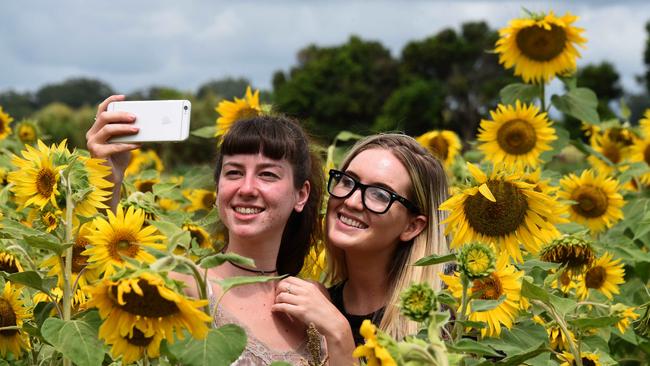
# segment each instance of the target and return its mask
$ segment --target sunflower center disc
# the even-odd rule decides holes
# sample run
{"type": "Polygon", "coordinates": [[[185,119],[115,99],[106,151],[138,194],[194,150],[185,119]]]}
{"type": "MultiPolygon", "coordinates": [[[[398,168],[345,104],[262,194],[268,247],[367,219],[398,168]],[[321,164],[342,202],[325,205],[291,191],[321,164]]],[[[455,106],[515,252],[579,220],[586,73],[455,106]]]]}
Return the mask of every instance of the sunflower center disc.
{"type": "Polygon", "coordinates": [[[488,256],[484,252],[480,251],[470,252],[468,256],[467,264],[472,274],[479,274],[484,272],[489,269],[490,261],[488,256]]]}
{"type": "Polygon", "coordinates": [[[84,247],[75,245],[73,247],[72,272],[75,273],[79,273],[86,267],[87,263],[87,256],[81,254],[85,249],[84,247]]]}
{"type": "MultiPolygon", "coordinates": [[[[17,325],[16,320],[16,315],[11,305],[7,300],[0,298],[0,328],[4,327],[15,326],[17,325]]],[[[1,330],[0,335],[9,337],[15,335],[19,330],[1,330]]]]}
{"type": "Polygon", "coordinates": [[[497,133],[497,141],[501,148],[510,154],[517,155],[525,154],[531,151],[535,147],[537,138],[535,129],[529,122],[522,120],[516,119],[504,123],[497,133]]]}
{"type": "Polygon", "coordinates": [[[565,287],[570,285],[571,281],[571,278],[568,271],[562,271],[562,272],[559,277],[559,281],[561,285],[565,287]]]}
{"type": "Polygon", "coordinates": [[[197,243],[200,247],[202,247],[204,242],[205,242],[205,238],[199,230],[190,229],[190,234],[191,238],[195,239],[197,243]]]}
{"type": "Polygon", "coordinates": [[[583,357],[581,358],[582,364],[584,366],[596,366],[596,363],[592,360],[585,357],[583,357]]]}
{"type": "Polygon", "coordinates": [[[493,202],[478,193],[465,199],[464,209],[469,225],[476,231],[481,234],[492,237],[496,237],[503,236],[514,233],[524,222],[528,204],[525,196],[516,186],[508,182],[493,180],[485,182],[497,201],[493,202]]]}
{"type": "Polygon", "coordinates": [[[118,232],[115,237],[110,246],[109,252],[112,258],[122,263],[121,255],[125,255],[133,258],[138,254],[139,248],[137,244],[136,238],[130,233],[118,232]]]}
{"type": "Polygon", "coordinates": [[[3,271],[9,273],[17,273],[19,270],[15,262],[10,258],[5,257],[0,260],[0,271],[3,271]]]}
{"type": "Polygon", "coordinates": [[[128,337],[128,335],[125,337],[126,341],[130,344],[141,347],[145,347],[149,345],[153,339],[153,337],[145,337],[143,332],[136,328],[133,328],[133,335],[132,337],[128,337]]]}
{"type": "Polygon", "coordinates": [[[54,185],[56,181],[54,172],[49,169],[41,169],[38,173],[36,181],[36,185],[37,191],[40,195],[46,197],[50,197],[54,189],[54,185]]]}
{"type": "MultiPolygon", "coordinates": [[[[179,309],[175,303],[164,298],[160,295],[156,286],[152,286],[146,280],[139,280],[138,284],[144,294],[140,296],[133,291],[129,293],[123,293],[123,298],[126,305],[118,305],[123,310],[135,315],[150,317],[154,318],[170,316],[179,312],[179,309]]],[[[117,286],[111,286],[111,292],[116,300],[118,295],[118,290],[117,286]]]]}
{"type": "Polygon", "coordinates": [[[600,288],[603,284],[605,280],[606,276],[606,270],[600,266],[596,266],[587,271],[585,275],[585,279],[586,287],[596,289],[600,288]]]}
{"type": "Polygon", "coordinates": [[[582,186],[577,188],[572,197],[572,199],[578,203],[571,206],[573,210],[583,217],[594,218],[602,216],[607,211],[608,201],[606,194],[599,188],[590,186],[582,186]]]}
{"type": "Polygon", "coordinates": [[[516,38],[516,42],[517,46],[525,56],[536,61],[543,62],[550,61],[562,53],[566,45],[567,37],[565,29],[556,25],[551,25],[550,31],[539,26],[531,26],[523,29],[518,32],[516,38]]]}
{"type": "Polygon", "coordinates": [[[478,295],[480,300],[495,300],[499,299],[502,294],[502,288],[500,280],[493,275],[491,275],[488,277],[483,279],[475,280],[473,283],[472,292],[478,295]]]}
{"type": "Polygon", "coordinates": [[[433,151],[435,156],[439,157],[442,160],[446,160],[448,156],[449,152],[449,145],[446,139],[440,135],[435,136],[437,137],[432,138],[429,142],[429,148],[433,151]]]}
{"type": "Polygon", "coordinates": [[[154,182],[150,181],[144,181],[146,182],[142,182],[138,187],[138,190],[143,193],[152,192],[152,188],[154,184],[154,182]]]}
{"type": "Polygon", "coordinates": [[[621,153],[620,148],[616,144],[612,144],[607,146],[603,148],[603,152],[602,152],[605,157],[613,163],[616,164],[620,162],[621,160],[621,153]]]}
{"type": "Polygon", "coordinates": [[[645,149],[644,152],[644,159],[646,163],[646,164],[650,165],[650,144],[648,144],[645,149]]]}
{"type": "Polygon", "coordinates": [[[210,209],[213,207],[216,201],[216,198],[214,193],[206,193],[202,198],[202,203],[205,208],[210,209]]]}

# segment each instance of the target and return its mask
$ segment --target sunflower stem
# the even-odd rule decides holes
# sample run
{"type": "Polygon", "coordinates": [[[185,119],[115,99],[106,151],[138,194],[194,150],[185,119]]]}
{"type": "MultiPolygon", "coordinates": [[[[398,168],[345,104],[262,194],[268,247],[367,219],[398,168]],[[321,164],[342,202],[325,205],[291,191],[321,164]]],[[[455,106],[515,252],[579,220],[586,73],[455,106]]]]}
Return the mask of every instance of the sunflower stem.
{"type": "Polygon", "coordinates": [[[541,92],[540,99],[542,112],[547,112],[546,108],[545,95],[545,84],[543,81],[541,84],[541,89],[540,87],[541,92]]]}
{"type": "MultiPolygon", "coordinates": [[[[63,320],[68,322],[71,318],[71,314],[72,286],[71,287],[73,250],[72,245],[65,250],[65,265],[63,273],[63,320]]],[[[72,219],[73,217],[74,203],[72,199],[72,189],[69,175],[64,177],[62,174],[62,180],[64,184],[66,192],[66,207],[65,230],[65,242],[68,243],[72,242],[73,238],[73,226],[72,219]]],[[[64,358],[63,361],[64,366],[71,366],[71,362],[68,358],[64,358]]]]}
{"type": "Polygon", "coordinates": [[[150,364],[147,353],[145,352],[143,360],[143,366],[149,366],[150,364]]]}
{"type": "Polygon", "coordinates": [[[566,324],[563,317],[555,311],[555,309],[551,307],[539,300],[531,300],[531,302],[538,306],[542,308],[556,321],[560,328],[562,332],[564,337],[569,345],[570,350],[574,358],[575,364],[577,366],[583,366],[582,361],[580,355],[580,351],[578,347],[570,335],[566,324]]]}
{"type": "MultiPolygon", "coordinates": [[[[206,272],[206,278],[202,275],[199,267],[192,261],[186,257],[174,255],[175,259],[189,267],[192,272],[193,276],[195,280],[198,292],[201,300],[207,300],[207,289],[206,287],[208,283],[206,279],[207,275],[207,269],[206,272]]],[[[204,308],[205,314],[211,314],[209,305],[204,308]]]]}
{"type": "Polygon", "coordinates": [[[457,319],[454,325],[454,328],[452,332],[454,336],[454,340],[457,341],[462,337],[463,331],[463,327],[461,323],[466,320],[466,314],[467,308],[469,301],[468,297],[469,279],[465,275],[461,275],[462,290],[461,305],[461,309],[459,314],[457,314],[457,319]]]}

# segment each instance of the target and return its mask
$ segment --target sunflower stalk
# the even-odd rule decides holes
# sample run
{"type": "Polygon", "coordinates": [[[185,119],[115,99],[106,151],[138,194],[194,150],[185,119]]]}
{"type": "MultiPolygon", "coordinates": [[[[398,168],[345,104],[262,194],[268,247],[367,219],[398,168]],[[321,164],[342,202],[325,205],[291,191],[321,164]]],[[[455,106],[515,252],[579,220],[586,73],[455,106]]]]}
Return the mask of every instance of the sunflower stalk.
{"type": "Polygon", "coordinates": [[[455,342],[461,339],[463,332],[462,328],[463,328],[462,324],[466,319],[466,313],[469,301],[468,294],[469,283],[469,279],[463,274],[461,277],[462,288],[461,305],[461,310],[457,315],[457,319],[454,325],[454,328],[452,332],[455,342]]]}
{"type": "MultiPolygon", "coordinates": [[[[205,276],[201,273],[201,269],[191,260],[183,256],[173,255],[173,258],[186,265],[190,268],[195,279],[198,292],[201,300],[207,299],[207,290],[206,285],[207,271],[206,269],[205,276]]],[[[209,305],[204,308],[207,314],[211,314],[210,313],[209,305]]]]}
{"type": "Polygon", "coordinates": [[[543,82],[541,83],[540,92],[540,96],[541,108],[542,112],[548,112],[546,108],[545,93],[545,83],[543,82]]]}
{"type": "MultiPolygon", "coordinates": [[[[71,285],[72,271],[73,249],[72,245],[65,250],[65,264],[63,274],[63,320],[67,321],[71,320],[72,284],[71,285]]],[[[74,204],[72,196],[72,188],[69,174],[66,176],[62,174],[61,178],[66,191],[66,206],[65,229],[65,242],[68,243],[72,242],[73,238],[73,224],[72,220],[73,216],[74,204]]],[[[64,366],[69,366],[73,363],[67,358],[64,358],[63,361],[64,366]]]]}
{"type": "Polygon", "coordinates": [[[573,340],[569,332],[565,321],[563,317],[555,311],[555,309],[549,306],[543,302],[539,300],[535,300],[531,299],[532,303],[544,309],[556,322],[560,328],[563,335],[569,345],[570,351],[573,355],[576,366],[583,366],[578,346],[573,340]]]}

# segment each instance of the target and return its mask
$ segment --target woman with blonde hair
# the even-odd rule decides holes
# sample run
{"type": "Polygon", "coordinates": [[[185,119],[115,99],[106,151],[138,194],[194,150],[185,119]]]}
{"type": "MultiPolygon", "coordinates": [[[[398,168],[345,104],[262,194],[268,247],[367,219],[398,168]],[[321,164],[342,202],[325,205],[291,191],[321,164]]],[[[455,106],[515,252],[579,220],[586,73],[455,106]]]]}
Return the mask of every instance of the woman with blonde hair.
{"type": "Polygon", "coordinates": [[[330,170],[328,185],[329,199],[326,217],[327,245],[329,264],[328,279],[334,286],[329,289],[330,301],[323,289],[316,284],[291,277],[278,284],[276,302],[272,310],[286,313],[307,323],[313,323],[326,338],[330,354],[343,353],[351,355],[355,343],[361,343],[363,339],[359,334],[359,326],[364,319],[370,319],[383,330],[398,339],[417,332],[417,324],[401,315],[398,306],[400,293],[413,283],[427,282],[437,291],[442,286],[437,274],[443,270],[440,266],[412,266],[416,260],[431,254],[447,254],[448,248],[443,225],[444,215],[438,209],[440,204],[446,200],[448,193],[447,178],[442,164],[411,137],[400,134],[381,134],[368,137],[358,142],[345,157],[340,170],[330,170]]]}

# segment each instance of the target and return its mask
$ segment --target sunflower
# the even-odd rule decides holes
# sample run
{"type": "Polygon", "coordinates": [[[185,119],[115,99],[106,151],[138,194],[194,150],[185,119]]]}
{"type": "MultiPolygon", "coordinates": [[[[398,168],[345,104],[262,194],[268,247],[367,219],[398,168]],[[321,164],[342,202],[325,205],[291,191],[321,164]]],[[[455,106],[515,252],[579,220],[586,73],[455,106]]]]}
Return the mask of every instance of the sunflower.
{"type": "Polygon", "coordinates": [[[478,147],[493,164],[503,163],[507,166],[523,167],[528,166],[534,168],[538,166],[541,161],[540,157],[541,153],[552,149],[549,143],[558,138],[545,112],[540,113],[540,109],[533,104],[527,105],[517,101],[515,106],[499,104],[496,111],[489,111],[493,120],[481,120],[479,133],[477,139],[483,143],[478,147]]]}
{"type": "MultiPolygon", "coordinates": [[[[62,304],[63,294],[63,289],[59,287],[55,287],[50,290],[50,296],[42,292],[38,292],[33,296],[32,300],[35,305],[41,302],[48,303],[55,301],[59,304],[62,304]]],[[[81,310],[88,300],[88,294],[81,288],[77,288],[72,297],[72,305],[75,311],[81,310]]],[[[52,315],[56,314],[56,309],[52,309],[52,315]]]]}
{"type": "Polygon", "coordinates": [[[545,15],[532,16],[528,18],[511,20],[508,26],[499,30],[500,39],[496,43],[495,52],[499,54],[499,62],[507,69],[514,67],[514,75],[522,77],[526,83],[547,83],[558,74],[573,72],[576,68],[576,58],[581,57],[575,46],[582,46],[587,40],[580,35],[584,30],[571,25],[579,18],[568,13],[561,17],[557,17],[552,11],[545,15]]]}
{"type": "MultiPolygon", "coordinates": [[[[638,139],[635,143],[631,148],[630,155],[630,162],[645,162],[647,167],[650,167],[650,134],[643,139],[638,139]]],[[[639,177],[639,180],[646,185],[650,185],[650,172],[644,174],[639,177]]],[[[650,129],[650,122],[647,127],[650,129]]]]}
{"type": "Polygon", "coordinates": [[[81,255],[88,256],[87,260],[89,269],[97,269],[101,272],[105,272],[105,276],[111,276],[115,271],[115,266],[120,267],[130,266],[121,256],[127,256],[146,263],[151,263],[156,259],[144,249],[149,248],[160,250],[165,250],[165,245],[156,242],[166,239],[161,235],[154,235],[157,229],[152,225],[144,227],[144,214],[143,210],[131,207],[125,212],[121,205],[118,205],[116,214],[107,210],[108,221],[102,218],[96,218],[93,222],[93,232],[87,236],[91,244],[90,248],[83,251],[81,255]]]}
{"type": "Polygon", "coordinates": [[[153,192],[153,186],[161,181],[157,178],[152,178],[154,179],[137,179],[134,183],[135,186],[138,191],[144,193],[149,192],[153,192]]]}
{"type": "Polygon", "coordinates": [[[166,283],[163,277],[157,273],[138,271],[125,278],[114,280],[107,278],[87,290],[91,293],[91,298],[88,303],[88,307],[97,307],[103,322],[99,329],[99,337],[106,340],[114,340],[116,336],[127,337],[131,339],[144,338],[152,338],[158,334],[172,344],[175,338],[184,339],[183,329],[187,329],[194,338],[201,339],[206,337],[208,330],[207,324],[212,318],[199,309],[207,304],[208,300],[190,300],[172,290],[166,283]]]}
{"type": "Polygon", "coordinates": [[[315,281],[321,281],[326,273],[327,264],[326,251],[323,241],[319,240],[316,244],[311,246],[309,252],[305,258],[303,267],[298,275],[298,277],[315,281]]]}
{"type": "MultiPolygon", "coordinates": [[[[583,366],[600,366],[602,365],[599,360],[599,356],[597,354],[588,352],[580,352],[581,361],[583,366]]],[[[559,366],[573,366],[577,365],[574,357],[572,353],[564,351],[558,356],[561,361],[565,361],[559,366]]]]}
{"type": "Polygon", "coordinates": [[[245,97],[242,99],[235,97],[234,102],[226,100],[219,102],[215,110],[219,113],[220,117],[217,119],[216,134],[215,136],[221,136],[225,134],[235,122],[240,120],[254,117],[262,114],[262,109],[259,102],[259,90],[252,92],[249,85],[246,90],[245,97]]]}
{"type": "MultiPolygon", "coordinates": [[[[22,328],[24,320],[31,316],[29,310],[19,298],[21,291],[9,282],[6,282],[3,291],[0,295],[0,328],[15,326],[22,328]]],[[[15,358],[20,358],[22,351],[30,348],[29,338],[27,334],[20,329],[11,329],[7,330],[0,330],[0,355],[5,359],[8,352],[12,353],[15,358]]]]}
{"type": "Polygon", "coordinates": [[[148,150],[144,152],[140,149],[136,149],[131,152],[131,159],[125,171],[125,177],[134,175],[144,170],[149,169],[155,169],[158,173],[162,173],[164,169],[164,166],[160,158],[157,153],[153,150],[148,150]]]}
{"type": "Polygon", "coordinates": [[[13,118],[3,111],[3,109],[0,105],[0,140],[5,139],[11,132],[10,124],[13,120],[13,118]]]}
{"type": "Polygon", "coordinates": [[[162,210],[167,211],[175,211],[179,209],[180,209],[180,203],[173,199],[167,198],[159,198],[157,202],[158,202],[158,205],[162,210]]]}
{"type": "Polygon", "coordinates": [[[16,133],[19,140],[24,144],[33,144],[37,139],[39,134],[38,132],[38,128],[35,122],[30,120],[22,120],[16,127],[16,133]]]}
{"type": "MultiPolygon", "coordinates": [[[[561,352],[562,351],[570,351],[569,341],[558,325],[554,325],[549,327],[547,325],[546,330],[549,338],[550,344],[550,348],[555,351],[561,352]]],[[[569,330],[569,335],[573,342],[577,342],[575,336],[573,332],[569,330]]]]}
{"type": "Polygon", "coordinates": [[[580,299],[585,299],[588,295],[588,289],[594,289],[600,291],[609,299],[613,299],[613,294],[621,293],[618,286],[625,282],[624,277],[625,273],[624,266],[620,259],[613,260],[612,255],[606,252],[596,261],[592,267],[587,270],[579,283],[576,294],[580,299]]]}
{"type": "Polygon", "coordinates": [[[530,252],[534,254],[538,252],[541,244],[549,242],[560,235],[554,224],[564,220],[555,214],[559,211],[557,202],[548,195],[534,190],[534,186],[523,181],[516,175],[493,172],[490,178],[474,165],[468,163],[468,167],[478,184],[455,194],[441,205],[439,209],[450,211],[449,217],[443,222],[447,224],[446,234],[453,232],[454,237],[451,243],[452,249],[476,241],[495,244],[519,262],[524,261],[519,246],[520,242],[530,252]]]}
{"type": "MultiPolygon", "coordinates": [[[[604,134],[595,134],[591,139],[591,145],[593,149],[601,154],[609,160],[612,164],[617,165],[628,159],[632,148],[624,141],[618,141],[613,139],[611,134],[606,133],[604,134]]],[[[600,171],[604,175],[610,175],[614,172],[614,168],[596,156],[589,156],[587,159],[591,166],[600,171]]]]}
{"type": "Polygon", "coordinates": [[[122,355],[122,364],[127,365],[133,363],[138,360],[143,358],[146,352],[147,357],[151,359],[159,357],[160,353],[160,344],[163,338],[162,333],[155,333],[150,336],[145,336],[143,332],[137,326],[132,329],[132,334],[121,335],[117,333],[111,333],[107,334],[105,340],[107,344],[111,345],[111,354],[115,359],[122,355]]]}
{"type": "Polygon", "coordinates": [[[190,205],[185,209],[189,212],[193,212],[201,210],[205,210],[207,211],[212,210],[216,201],[216,194],[213,190],[199,189],[191,189],[183,191],[183,195],[190,201],[190,205]]]}
{"type": "Polygon", "coordinates": [[[431,154],[435,156],[441,160],[447,168],[451,166],[456,156],[458,155],[462,148],[461,141],[457,134],[452,131],[446,130],[433,130],[435,131],[430,131],[416,138],[417,142],[431,152],[431,154]]]}
{"type": "Polygon", "coordinates": [[[105,203],[112,196],[112,188],[114,184],[106,179],[106,178],[112,174],[110,166],[105,165],[105,159],[86,158],[82,156],[80,159],[84,166],[85,176],[91,189],[80,202],[77,202],[74,211],[75,215],[81,215],[87,217],[95,215],[99,209],[108,209],[109,207],[105,203]]]}
{"type": "Polygon", "coordinates": [[[554,240],[549,244],[543,248],[540,254],[540,259],[546,262],[559,263],[567,270],[575,274],[581,273],[587,268],[591,266],[595,258],[595,254],[590,242],[579,236],[566,234],[561,237],[554,240]]]}
{"type": "Polygon", "coordinates": [[[370,320],[365,319],[360,328],[360,334],[364,337],[365,341],[364,345],[357,346],[353,353],[353,357],[358,358],[366,358],[368,366],[397,366],[397,364],[388,351],[388,350],[379,344],[377,336],[377,330],[375,325],[370,320]]]}
{"type": "Polygon", "coordinates": [[[571,221],[577,222],[584,225],[588,226],[591,231],[596,233],[610,227],[616,222],[623,218],[623,213],[621,209],[624,203],[623,198],[618,192],[619,186],[618,181],[601,174],[596,174],[591,170],[585,170],[579,177],[572,173],[568,176],[561,179],[560,183],[562,188],[558,193],[558,197],[577,202],[570,206],[569,212],[571,221]]]}
{"type": "MultiPolygon", "coordinates": [[[[475,299],[488,300],[496,300],[505,295],[505,300],[495,308],[484,311],[471,311],[471,301],[467,310],[469,321],[482,322],[487,323],[487,327],[481,329],[481,336],[486,337],[499,336],[501,331],[501,326],[505,326],[509,329],[512,327],[515,317],[521,308],[521,279],[524,274],[524,271],[517,271],[515,267],[509,264],[509,257],[503,254],[498,257],[495,270],[488,276],[481,279],[477,279],[472,282],[472,286],[469,288],[468,295],[475,299]]],[[[446,283],[453,296],[460,299],[462,295],[462,286],[459,272],[452,275],[439,274],[440,278],[446,283]]]]}
{"type": "MultiPolygon", "coordinates": [[[[559,274],[553,279],[551,283],[551,287],[559,289],[562,293],[566,294],[570,292],[570,290],[578,287],[578,283],[576,280],[576,276],[571,273],[570,271],[566,270],[560,270],[559,274]]],[[[556,272],[552,270],[550,273],[553,274],[556,272]]]]}
{"type": "Polygon", "coordinates": [[[24,272],[23,268],[20,262],[16,256],[8,252],[0,251],[0,270],[12,274],[10,273],[24,272]]]}
{"type": "Polygon", "coordinates": [[[212,248],[212,240],[210,234],[203,228],[197,225],[191,224],[185,224],[182,228],[190,233],[192,239],[194,239],[201,248],[205,248],[209,249],[212,248]]]}
{"type": "Polygon", "coordinates": [[[640,125],[642,135],[647,138],[650,137],[650,108],[645,110],[643,118],[639,120],[639,127],[640,125]]]}
{"type": "Polygon", "coordinates": [[[488,276],[495,270],[495,256],[493,251],[489,246],[479,243],[472,243],[462,247],[457,260],[460,271],[469,279],[472,280],[488,276]]]}
{"type": "MultiPolygon", "coordinates": [[[[89,222],[82,225],[76,235],[75,241],[72,247],[72,274],[71,283],[77,282],[80,288],[93,282],[99,278],[100,272],[98,268],[88,268],[88,256],[83,254],[90,242],[90,237],[93,233],[92,224],[93,223],[89,222]]],[[[58,276],[57,286],[62,287],[64,283],[61,263],[58,256],[51,256],[41,263],[42,268],[48,269],[47,276],[58,276]]],[[[65,262],[65,255],[63,259],[65,262]]]]}
{"type": "Polygon", "coordinates": [[[612,314],[618,317],[619,321],[614,325],[621,333],[625,333],[628,328],[629,330],[630,323],[640,317],[640,315],[634,312],[634,308],[627,306],[623,304],[617,304],[612,307],[612,314]]]}
{"type": "Polygon", "coordinates": [[[65,144],[65,140],[59,147],[55,145],[48,147],[39,139],[37,149],[29,145],[25,145],[26,150],[22,151],[23,159],[15,155],[12,158],[12,162],[18,169],[9,173],[8,177],[8,181],[14,185],[11,189],[15,194],[17,200],[21,208],[34,205],[41,209],[49,202],[56,208],[58,208],[56,199],[60,194],[58,190],[59,171],[66,167],[62,165],[58,166],[54,165],[54,153],[59,151],[60,146],[65,144]]]}

